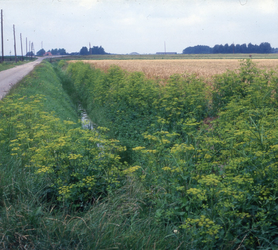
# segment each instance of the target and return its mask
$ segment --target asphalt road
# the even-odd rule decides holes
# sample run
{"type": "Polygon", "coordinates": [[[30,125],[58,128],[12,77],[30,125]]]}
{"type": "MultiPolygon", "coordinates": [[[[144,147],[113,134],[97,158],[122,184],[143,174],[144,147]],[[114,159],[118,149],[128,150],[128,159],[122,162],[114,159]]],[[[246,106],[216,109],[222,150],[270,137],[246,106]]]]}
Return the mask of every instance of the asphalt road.
{"type": "Polygon", "coordinates": [[[6,70],[0,72],[0,100],[9,92],[10,88],[21,80],[33,70],[36,65],[40,64],[43,59],[47,58],[60,57],[58,56],[53,56],[51,57],[41,57],[36,60],[32,62],[17,66],[13,68],[6,70]]]}

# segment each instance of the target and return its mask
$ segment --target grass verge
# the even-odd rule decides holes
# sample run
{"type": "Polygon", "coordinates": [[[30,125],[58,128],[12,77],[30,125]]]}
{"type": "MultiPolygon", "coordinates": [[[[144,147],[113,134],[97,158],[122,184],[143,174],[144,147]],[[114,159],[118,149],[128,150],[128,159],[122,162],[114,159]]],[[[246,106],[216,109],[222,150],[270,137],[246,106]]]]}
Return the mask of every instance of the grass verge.
{"type": "MultiPolygon", "coordinates": [[[[120,188],[110,191],[106,196],[100,195],[91,202],[84,202],[78,206],[73,202],[66,202],[66,198],[59,201],[57,199],[58,192],[53,191],[53,173],[38,174],[39,170],[46,170],[37,166],[42,162],[47,166],[45,161],[54,153],[55,159],[64,159],[65,162],[60,161],[66,168],[72,163],[64,156],[68,153],[72,159],[79,154],[73,154],[74,150],[80,150],[79,146],[73,147],[61,154],[56,154],[59,149],[51,150],[42,158],[33,158],[43,149],[48,149],[53,141],[53,146],[63,147],[61,139],[66,136],[67,130],[75,131],[80,128],[75,107],[62,87],[66,85],[66,80],[62,83],[49,63],[43,62],[28,76],[23,79],[0,103],[0,235],[0,249],[174,249],[181,247],[184,243],[175,234],[171,225],[157,222],[155,218],[151,207],[146,202],[147,198],[142,185],[131,177],[125,178],[120,188]],[[64,121],[68,125],[67,129],[60,131],[64,121]],[[61,133],[56,141],[57,132],[61,133]]],[[[79,168],[75,158],[71,160],[76,164],[68,177],[74,179],[71,174],[79,168]]],[[[101,148],[97,155],[103,156],[105,148],[101,148]]],[[[78,142],[79,138],[75,138],[71,146],[78,142]]],[[[59,165],[54,162],[55,166],[55,170],[59,165]]],[[[110,151],[109,158],[113,155],[110,151]]]]}
{"type": "Polygon", "coordinates": [[[5,61],[1,63],[0,64],[0,71],[3,71],[8,69],[11,68],[27,63],[36,59],[31,59],[33,60],[17,61],[19,62],[11,61],[5,61]]]}

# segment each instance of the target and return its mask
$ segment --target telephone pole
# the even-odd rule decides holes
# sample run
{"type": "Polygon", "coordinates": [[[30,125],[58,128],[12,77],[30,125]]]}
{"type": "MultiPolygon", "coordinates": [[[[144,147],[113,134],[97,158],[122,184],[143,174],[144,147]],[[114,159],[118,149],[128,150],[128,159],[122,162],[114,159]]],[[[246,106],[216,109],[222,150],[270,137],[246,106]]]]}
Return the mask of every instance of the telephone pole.
{"type": "Polygon", "coordinates": [[[17,62],[17,58],[16,49],[16,43],[15,30],[15,25],[13,25],[14,41],[14,45],[15,57],[15,62],[17,62]]]}
{"type": "Polygon", "coordinates": [[[34,57],[35,55],[35,49],[33,41],[32,43],[32,50],[34,57]]]}
{"type": "Polygon", "coordinates": [[[22,61],[24,60],[23,54],[23,50],[22,39],[22,34],[20,33],[21,47],[22,61]]]}
{"type": "Polygon", "coordinates": [[[28,41],[26,36],[26,60],[28,60],[28,41]]]}
{"type": "Polygon", "coordinates": [[[30,48],[31,58],[33,58],[32,47],[32,42],[30,42],[30,48]]]}
{"type": "Polygon", "coordinates": [[[2,51],[2,60],[0,61],[4,62],[4,44],[3,39],[4,41],[3,36],[3,11],[1,8],[1,37],[2,51]]]}

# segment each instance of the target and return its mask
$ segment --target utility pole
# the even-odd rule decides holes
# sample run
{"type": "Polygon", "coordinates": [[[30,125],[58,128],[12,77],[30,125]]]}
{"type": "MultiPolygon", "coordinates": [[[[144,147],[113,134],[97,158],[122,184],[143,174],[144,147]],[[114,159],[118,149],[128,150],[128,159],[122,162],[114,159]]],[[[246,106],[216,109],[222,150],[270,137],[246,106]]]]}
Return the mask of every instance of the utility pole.
{"type": "Polygon", "coordinates": [[[2,60],[0,61],[4,62],[4,44],[3,39],[4,41],[3,36],[3,11],[1,8],[1,37],[2,51],[2,60]]]}
{"type": "Polygon", "coordinates": [[[92,54],[91,43],[89,41],[89,54],[91,55],[92,54]]]}
{"type": "Polygon", "coordinates": [[[35,52],[34,43],[32,41],[32,51],[35,58],[35,52]]]}
{"type": "Polygon", "coordinates": [[[28,60],[28,40],[26,36],[26,60],[28,60]]]}
{"type": "Polygon", "coordinates": [[[16,43],[15,30],[15,25],[13,25],[14,41],[14,45],[15,57],[15,62],[17,62],[17,58],[16,49],[16,43]]]}
{"type": "Polygon", "coordinates": [[[164,51],[166,55],[166,42],[164,40],[164,51]]]}
{"type": "Polygon", "coordinates": [[[23,50],[22,39],[22,34],[20,33],[21,47],[22,61],[24,60],[23,54],[23,50]]]}
{"type": "Polygon", "coordinates": [[[30,46],[32,46],[30,48],[31,58],[36,55],[35,54],[34,45],[32,41],[30,46]]]}

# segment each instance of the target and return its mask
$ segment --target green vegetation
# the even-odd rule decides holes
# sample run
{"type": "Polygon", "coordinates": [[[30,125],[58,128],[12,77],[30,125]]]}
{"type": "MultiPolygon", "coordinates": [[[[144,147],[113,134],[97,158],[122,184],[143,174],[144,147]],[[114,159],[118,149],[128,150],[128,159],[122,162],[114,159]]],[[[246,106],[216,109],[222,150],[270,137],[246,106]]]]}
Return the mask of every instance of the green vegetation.
{"type": "MultiPolygon", "coordinates": [[[[58,48],[54,49],[53,49],[46,51],[49,52],[52,54],[50,55],[66,55],[67,53],[65,49],[63,48],[56,49],[58,48]]],[[[38,56],[43,56],[46,52],[43,48],[39,50],[36,54],[38,56]]]]}
{"type": "MultiPolygon", "coordinates": [[[[117,141],[108,139],[100,132],[83,130],[80,125],[75,107],[64,91],[59,79],[48,62],[37,67],[34,73],[23,80],[18,88],[13,89],[11,93],[0,103],[0,156],[1,196],[0,245],[5,249],[15,248],[42,249],[48,249],[53,244],[54,248],[69,248],[72,243],[82,241],[79,235],[82,231],[72,234],[68,234],[68,230],[75,228],[79,222],[72,218],[77,213],[68,211],[83,210],[87,204],[105,196],[114,189],[121,186],[125,168],[125,164],[120,162],[116,152],[125,149],[117,145],[117,141]],[[58,229],[61,220],[70,225],[65,234],[58,229]],[[65,242],[61,238],[71,236],[65,242]]],[[[64,225],[60,225],[64,232],[64,225]]]]}
{"type": "Polygon", "coordinates": [[[82,47],[79,53],[81,55],[88,55],[92,54],[95,55],[93,54],[102,55],[107,54],[102,46],[93,46],[93,47],[88,49],[85,45],[84,47],[82,47]]]}
{"type": "Polygon", "coordinates": [[[82,100],[91,117],[99,124],[110,128],[112,137],[116,137],[127,149],[129,163],[135,168],[133,176],[144,188],[146,202],[154,215],[157,226],[170,225],[177,228],[179,242],[186,242],[188,249],[229,249],[241,246],[247,249],[277,247],[277,182],[276,144],[277,90],[277,73],[273,71],[267,72],[257,69],[249,59],[242,62],[239,73],[229,71],[222,75],[214,77],[213,89],[205,89],[204,80],[191,76],[174,75],[165,82],[146,79],[142,73],[128,73],[114,66],[105,73],[97,69],[91,69],[89,65],[80,63],[70,64],[67,69],[82,100]],[[212,116],[212,119],[203,119],[212,116]]]}
{"type": "Polygon", "coordinates": [[[7,61],[0,63],[0,71],[6,70],[7,69],[12,68],[19,65],[23,65],[22,64],[30,62],[30,60],[26,61],[18,61],[17,64],[14,60],[14,59],[13,57],[12,61],[7,61]]]}
{"type": "Polygon", "coordinates": [[[276,49],[271,47],[270,43],[264,42],[259,45],[254,45],[251,43],[247,44],[249,45],[243,44],[233,44],[227,45],[229,44],[221,45],[223,44],[218,44],[213,47],[211,47],[204,45],[199,45],[191,47],[188,47],[183,50],[183,54],[198,54],[219,53],[229,54],[240,53],[249,53],[247,54],[256,53],[270,53],[275,51],[276,49]]]}
{"type": "Polygon", "coordinates": [[[106,73],[81,62],[67,65],[64,60],[54,67],[46,62],[41,65],[0,103],[0,195],[0,246],[5,249],[208,249],[278,249],[277,199],[278,195],[277,166],[277,93],[278,73],[274,71],[267,72],[257,69],[251,60],[244,60],[238,72],[227,71],[224,75],[215,76],[212,88],[206,87],[204,79],[191,75],[174,75],[167,80],[149,80],[140,72],[129,73],[113,65],[106,73]],[[77,104],[79,100],[91,118],[99,125],[95,131],[82,130],[77,114],[77,104]]]}

